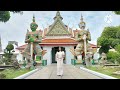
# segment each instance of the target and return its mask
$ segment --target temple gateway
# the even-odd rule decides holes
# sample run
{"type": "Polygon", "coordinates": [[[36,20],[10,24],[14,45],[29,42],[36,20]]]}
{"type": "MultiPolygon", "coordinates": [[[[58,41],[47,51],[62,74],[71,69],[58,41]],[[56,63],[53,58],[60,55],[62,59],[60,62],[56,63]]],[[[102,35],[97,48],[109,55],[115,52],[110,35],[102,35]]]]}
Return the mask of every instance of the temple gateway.
{"type": "MultiPolygon", "coordinates": [[[[54,16],[54,20],[53,24],[52,24],[47,28],[46,28],[43,30],[37,30],[38,34],[39,32],[42,37],[42,40],[40,44],[39,42],[39,44],[43,50],[45,50],[48,52],[43,56],[44,57],[42,58],[47,60],[47,65],[49,65],[53,63],[56,63],[55,59],[55,55],[59,48],[60,47],[62,47],[62,49],[65,53],[65,58],[64,63],[67,64],[71,64],[71,59],[75,58],[74,57],[74,55],[70,52],[70,48],[76,48],[76,47],[78,43],[75,39],[76,39],[76,36],[79,31],[80,33],[80,30],[73,30],[63,23],[62,18],[63,20],[62,16],[61,16],[59,11],[57,11],[55,18],[54,16]]],[[[17,48],[15,49],[18,49],[21,53],[22,49],[23,51],[27,45],[26,44],[21,46],[17,48]]],[[[93,53],[95,49],[96,51],[97,46],[92,44],[90,44],[90,46],[93,50],[93,53]]],[[[83,18],[83,16],[80,17],[83,18]]],[[[23,58],[24,60],[24,57],[23,58]]]]}

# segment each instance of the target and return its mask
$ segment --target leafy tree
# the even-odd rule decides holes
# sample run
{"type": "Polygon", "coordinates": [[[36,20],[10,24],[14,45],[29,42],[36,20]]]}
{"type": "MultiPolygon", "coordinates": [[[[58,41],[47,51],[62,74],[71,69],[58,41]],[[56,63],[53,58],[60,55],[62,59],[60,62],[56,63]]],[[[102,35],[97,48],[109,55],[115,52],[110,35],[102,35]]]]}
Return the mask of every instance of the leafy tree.
{"type": "Polygon", "coordinates": [[[10,12],[8,11],[0,11],[0,21],[3,22],[7,22],[10,18],[10,12]]]}
{"type": "Polygon", "coordinates": [[[107,54],[107,60],[113,63],[116,63],[114,62],[119,60],[118,59],[120,56],[120,54],[117,52],[109,51],[107,54]]]}
{"type": "Polygon", "coordinates": [[[116,45],[120,44],[120,38],[119,40],[120,36],[120,26],[112,27],[114,26],[110,27],[105,27],[101,35],[97,40],[98,45],[102,46],[101,47],[100,52],[99,50],[100,54],[102,52],[108,52],[109,50],[109,48],[110,46],[114,48],[116,45]]]}
{"type": "Polygon", "coordinates": [[[103,46],[99,49],[99,53],[102,54],[102,52],[107,53],[108,53],[109,49],[109,46],[103,46]]]}
{"type": "Polygon", "coordinates": [[[98,45],[103,46],[109,46],[109,39],[104,37],[99,37],[98,40],[98,45]]]}
{"type": "Polygon", "coordinates": [[[117,46],[116,44],[115,50],[117,51],[119,56],[116,58],[116,60],[120,65],[120,44],[118,44],[117,46]]]}
{"type": "Polygon", "coordinates": [[[118,44],[117,46],[116,44],[115,50],[120,53],[120,44],[118,44]]]}
{"type": "Polygon", "coordinates": [[[98,40],[98,45],[102,46],[101,47],[99,50],[99,53],[102,54],[102,52],[107,53],[109,50],[109,40],[107,38],[103,37],[99,37],[98,40]]]}
{"type": "Polygon", "coordinates": [[[109,41],[109,45],[113,47],[112,44],[114,40],[115,42],[115,39],[113,38],[109,38],[108,41],[109,41]]]}
{"type": "Polygon", "coordinates": [[[120,15],[120,11],[114,11],[115,14],[120,15]]]}
{"type": "Polygon", "coordinates": [[[111,45],[114,49],[116,45],[120,44],[120,39],[114,39],[111,44],[111,45]]]}
{"type": "Polygon", "coordinates": [[[21,11],[11,11],[9,12],[17,13],[21,13],[21,11]]]}
{"type": "Polygon", "coordinates": [[[120,38],[120,30],[118,30],[117,34],[116,32],[116,36],[119,40],[120,38]]]}
{"type": "Polygon", "coordinates": [[[120,27],[116,26],[118,27],[112,27],[114,26],[110,27],[105,27],[103,31],[101,36],[103,36],[107,38],[116,38],[116,34],[118,31],[120,27]]]}
{"type": "Polygon", "coordinates": [[[0,11],[0,22],[5,22],[9,21],[10,17],[10,12],[17,13],[23,13],[20,11],[0,11]]]}

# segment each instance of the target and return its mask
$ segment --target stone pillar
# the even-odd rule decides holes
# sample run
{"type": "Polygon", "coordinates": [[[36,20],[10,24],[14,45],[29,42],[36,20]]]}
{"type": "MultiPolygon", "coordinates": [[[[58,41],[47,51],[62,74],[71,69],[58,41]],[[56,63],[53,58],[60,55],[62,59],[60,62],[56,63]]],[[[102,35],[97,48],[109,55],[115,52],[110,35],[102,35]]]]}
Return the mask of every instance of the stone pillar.
{"type": "Polygon", "coordinates": [[[91,65],[90,58],[86,58],[85,60],[87,68],[88,67],[92,66],[91,65]]]}

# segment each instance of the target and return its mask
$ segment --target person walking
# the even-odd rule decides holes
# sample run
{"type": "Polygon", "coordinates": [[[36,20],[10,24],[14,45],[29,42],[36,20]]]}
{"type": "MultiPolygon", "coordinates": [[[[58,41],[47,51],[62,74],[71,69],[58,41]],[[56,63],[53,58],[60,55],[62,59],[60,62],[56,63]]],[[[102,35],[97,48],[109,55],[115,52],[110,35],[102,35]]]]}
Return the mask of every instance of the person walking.
{"type": "Polygon", "coordinates": [[[64,50],[63,52],[61,49],[61,47],[59,47],[59,50],[56,54],[57,67],[57,75],[59,76],[63,76],[63,60],[65,56],[64,50]]]}

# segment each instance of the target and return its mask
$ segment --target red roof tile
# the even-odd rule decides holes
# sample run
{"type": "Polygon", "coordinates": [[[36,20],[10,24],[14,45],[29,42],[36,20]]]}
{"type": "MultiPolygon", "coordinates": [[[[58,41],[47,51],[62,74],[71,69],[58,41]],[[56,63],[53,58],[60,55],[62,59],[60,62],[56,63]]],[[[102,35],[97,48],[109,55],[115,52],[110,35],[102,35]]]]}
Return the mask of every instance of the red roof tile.
{"type": "MultiPolygon", "coordinates": [[[[42,40],[42,44],[41,42],[40,45],[45,44],[55,44],[53,45],[58,44],[67,44],[65,45],[72,44],[76,44],[77,46],[77,42],[73,39],[71,38],[68,38],[64,39],[46,39],[42,40]]],[[[21,50],[24,50],[27,44],[26,44],[24,45],[23,45],[15,49],[21,50]]],[[[93,48],[97,48],[97,45],[91,44],[90,42],[90,46],[93,48]]]]}
{"type": "Polygon", "coordinates": [[[42,40],[42,43],[77,43],[74,39],[68,38],[64,39],[46,39],[42,40]]]}

